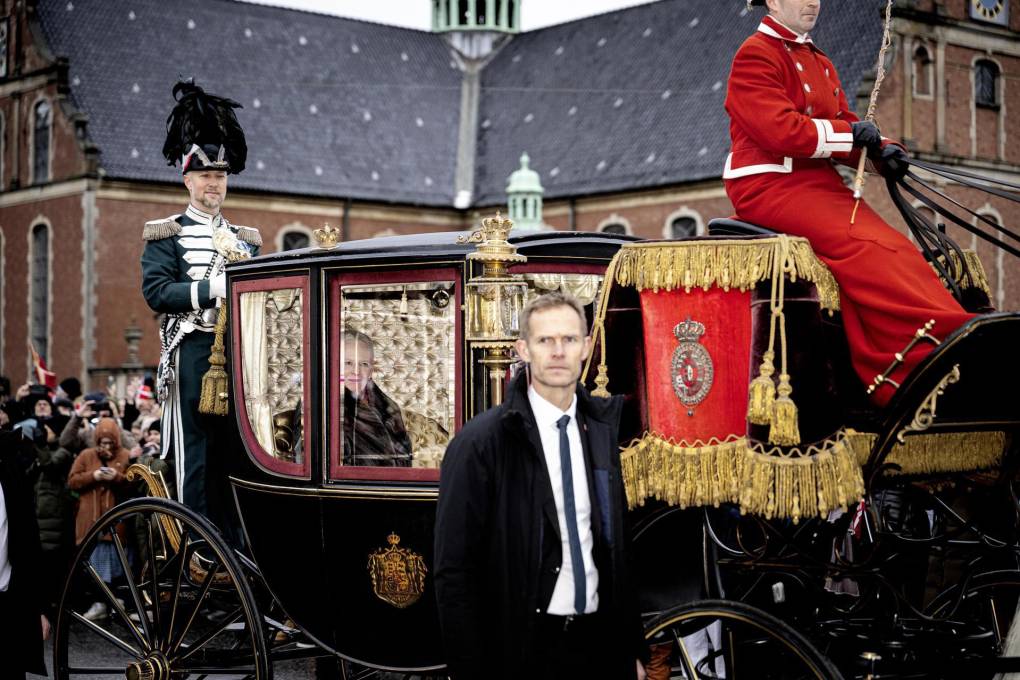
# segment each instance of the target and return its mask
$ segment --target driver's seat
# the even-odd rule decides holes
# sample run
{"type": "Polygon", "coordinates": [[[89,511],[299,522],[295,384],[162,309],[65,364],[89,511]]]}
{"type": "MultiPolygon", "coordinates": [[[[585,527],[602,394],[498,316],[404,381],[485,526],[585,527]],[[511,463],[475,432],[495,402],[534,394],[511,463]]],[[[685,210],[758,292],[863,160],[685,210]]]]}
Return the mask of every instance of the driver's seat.
{"type": "Polygon", "coordinates": [[[777,235],[775,231],[750,223],[731,218],[717,218],[711,220],[708,225],[708,236],[760,236],[777,235]]]}

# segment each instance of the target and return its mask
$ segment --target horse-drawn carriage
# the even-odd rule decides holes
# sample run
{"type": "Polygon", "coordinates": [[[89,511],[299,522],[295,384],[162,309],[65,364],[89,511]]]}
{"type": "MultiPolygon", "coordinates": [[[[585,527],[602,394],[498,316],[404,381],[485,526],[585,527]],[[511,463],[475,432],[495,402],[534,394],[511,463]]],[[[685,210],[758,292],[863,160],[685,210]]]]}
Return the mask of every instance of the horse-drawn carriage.
{"type": "MultiPolygon", "coordinates": [[[[984,316],[947,337],[900,388],[888,411],[869,412],[863,388],[847,370],[846,348],[839,329],[837,284],[802,239],[747,233],[652,243],[601,234],[548,232],[507,239],[508,221],[493,218],[475,235],[432,234],[336,244],[330,229],[316,234],[320,246],[229,265],[231,404],[243,447],[222,449],[243,531],[242,546],[230,545],[210,522],[169,498],[158,473],[135,467],[149,494],[120,504],[96,524],[75,555],[55,626],[56,678],[109,674],[158,679],[213,676],[271,678],[275,661],[316,657],[323,676],[443,676],[443,659],[430,571],[440,461],[449,438],[472,416],[501,401],[521,309],[528,299],[549,290],[568,290],[590,307],[596,338],[585,379],[593,389],[627,394],[623,462],[633,522],[632,546],[657,678],[743,678],[931,677],[992,662],[1003,654],[1020,591],[1017,499],[1013,491],[1013,460],[1020,417],[1020,368],[1011,351],[1020,339],[1020,316],[984,316]],[[366,422],[407,443],[405,459],[365,465],[357,452],[370,443],[343,385],[368,377],[378,389],[380,412],[366,422]],[[779,367],[780,417],[754,414],[755,382],[779,367]],[[88,559],[100,539],[113,542],[124,577],[110,587],[88,559]],[[79,593],[87,588],[108,602],[112,617],[103,623],[87,619],[79,593]],[[359,341],[372,349],[351,360],[359,341]]],[[[745,228],[720,222],[720,233],[745,228]]]]}

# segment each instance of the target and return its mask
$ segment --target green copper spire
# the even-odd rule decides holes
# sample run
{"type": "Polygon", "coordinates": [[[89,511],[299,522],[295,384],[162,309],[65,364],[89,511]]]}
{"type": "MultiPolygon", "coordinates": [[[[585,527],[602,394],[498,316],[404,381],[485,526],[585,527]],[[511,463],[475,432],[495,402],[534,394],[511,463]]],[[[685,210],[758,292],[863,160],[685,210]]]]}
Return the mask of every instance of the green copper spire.
{"type": "Polygon", "coordinates": [[[530,159],[527,153],[523,153],[520,159],[521,167],[508,177],[507,193],[509,208],[509,217],[514,223],[516,231],[533,231],[549,229],[542,221],[543,188],[538,173],[529,167],[530,159]]]}
{"type": "Polygon", "coordinates": [[[520,31],[520,5],[522,0],[430,0],[432,7],[432,32],[479,31],[514,34],[520,31]]]}

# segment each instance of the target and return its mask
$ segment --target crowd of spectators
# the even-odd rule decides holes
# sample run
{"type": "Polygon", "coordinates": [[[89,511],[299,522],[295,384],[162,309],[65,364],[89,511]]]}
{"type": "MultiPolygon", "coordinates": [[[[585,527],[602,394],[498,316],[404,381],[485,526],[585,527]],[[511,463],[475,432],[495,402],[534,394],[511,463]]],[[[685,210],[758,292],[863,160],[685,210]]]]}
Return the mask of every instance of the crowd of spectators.
{"type": "MultiPolygon", "coordinates": [[[[67,378],[53,391],[44,385],[24,384],[12,392],[9,380],[0,376],[0,433],[24,443],[22,449],[35,452],[21,460],[24,475],[33,492],[41,548],[38,583],[44,598],[45,613],[52,613],[57,605],[75,547],[102,512],[131,491],[124,482],[124,471],[130,463],[158,460],[160,444],[160,409],[155,400],[151,378],[133,380],[121,399],[100,390],[83,394],[78,378],[67,378]]],[[[101,609],[92,608],[90,617],[105,615],[101,609]]],[[[104,576],[111,579],[117,574],[108,572],[104,576]]]]}

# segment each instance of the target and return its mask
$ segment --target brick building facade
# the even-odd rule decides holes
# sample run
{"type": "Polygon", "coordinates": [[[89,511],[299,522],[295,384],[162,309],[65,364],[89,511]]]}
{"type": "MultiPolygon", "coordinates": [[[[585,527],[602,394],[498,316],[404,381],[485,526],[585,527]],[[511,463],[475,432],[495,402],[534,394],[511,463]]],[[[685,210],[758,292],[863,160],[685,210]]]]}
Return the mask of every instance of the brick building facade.
{"type": "MultiPolygon", "coordinates": [[[[234,179],[223,211],[233,223],[259,227],[268,252],[299,244],[324,221],[342,227],[345,240],[414,232],[464,230],[505,203],[505,181],[522,151],[528,151],[546,189],[543,220],[554,229],[622,231],[650,239],[703,231],[709,219],[732,214],[719,177],[728,144],[723,98],[729,57],[758,21],[735,0],[689,16],[689,4],[667,0],[527,33],[511,30],[491,35],[490,54],[463,54],[464,35],[421,32],[223,0],[182,1],[169,19],[153,0],[132,0],[93,9],[62,0],[0,0],[0,372],[18,383],[28,374],[28,342],[33,342],[55,372],[97,387],[110,377],[157,364],[157,320],[140,296],[141,225],[147,220],[181,212],[187,198],[179,179],[158,154],[173,76],[193,72],[212,90],[243,101],[242,123],[249,132],[249,170],[234,179]],[[164,54],[167,45],[147,39],[129,64],[117,56],[93,73],[82,65],[97,57],[86,34],[100,24],[179,20],[194,29],[193,17],[237,34],[218,47],[224,69],[257,69],[259,59],[244,51],[243,36],[312,48],[319,28],[329,33],[320,42],[355,75],[359,58],[385,46],[397,69],[409,64],[419,71],[409,75],[336,76],[304,89],[326,95],[308,104],[303,90],[268,95],[242,77],[206,78],[164,54]],[[678,55],[674,39],[689,45],[689,33],[704,31],[705,48],[678,55]],[[345,110],[331,113],[342,79],[345,110]],[[342,149],[319,161],[317,147],[342,149]],[[264,123],[276,107],[284,113],[264,123]],[[272,34],[279,25],[292,33],[272,34]]],[[[1020,16],[1020,0],[1009,0],[1003,14],[973,16],[972,2],[961,0],[901,0],[896,3],[895,38],[877,117],[885,135],[903,139],[918,157],[1020,182],[1020,114],[1020,16]]],[[[871,0],[868,10],[838,17],[836,4],[825,6],[816,40],[839,65],[846,89],[866,99],[882,21],[871,0]]],[[[1020,262],[952,226],[948,232],[981,255],[998,308],[1020,309],[1020,262]]],[[[1015,203],[956,186],[944,187],[957,200],[1007,225],[1020,223],[1015,203]]],[[[893,225],[902,224],[880,181],[870,181],[865,196],[893,225]]],[[[284,54],[291,67],[309,73],[324,62],[317,54],[304,63],[284,54]]]]}

